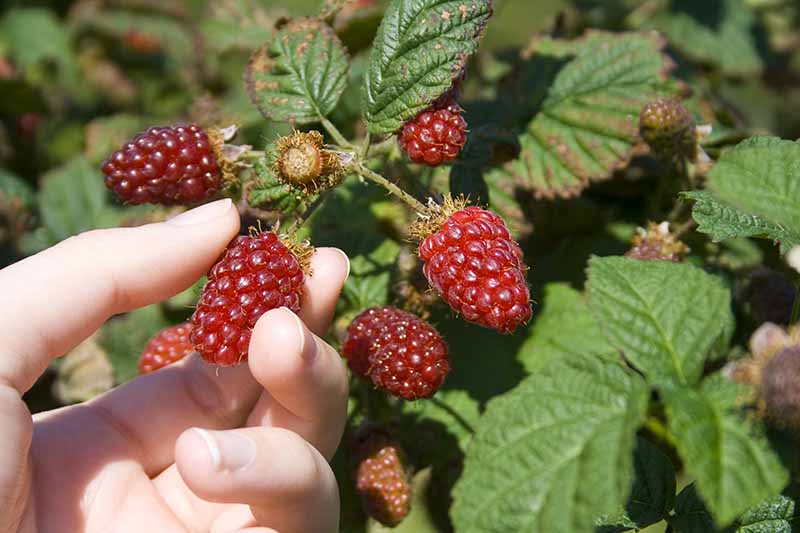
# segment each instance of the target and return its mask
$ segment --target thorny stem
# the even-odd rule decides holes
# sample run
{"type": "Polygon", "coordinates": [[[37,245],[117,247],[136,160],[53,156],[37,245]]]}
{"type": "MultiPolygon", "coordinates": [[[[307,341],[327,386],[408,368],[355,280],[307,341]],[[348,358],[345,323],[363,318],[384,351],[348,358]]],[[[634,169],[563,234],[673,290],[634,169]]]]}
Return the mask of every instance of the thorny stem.
{"type": "Polygon", "coordinates": [[[352,169],[361,176],[372,181],[381,186],[404,202],[417,212],[425,212],[427,208],[423,204],[399,187],[381,175],[369,169],[359,162],[353,165],[352,169]]]}
{"type": "Polygon", "coordinates": [[[353,146],[336,127],[333,123],[332,123],[326,118],[322,117],[320,121],[322,125],[325,129],[334,139],[336,143],[342,147],[347,148],[352,148],[353,146]]]}

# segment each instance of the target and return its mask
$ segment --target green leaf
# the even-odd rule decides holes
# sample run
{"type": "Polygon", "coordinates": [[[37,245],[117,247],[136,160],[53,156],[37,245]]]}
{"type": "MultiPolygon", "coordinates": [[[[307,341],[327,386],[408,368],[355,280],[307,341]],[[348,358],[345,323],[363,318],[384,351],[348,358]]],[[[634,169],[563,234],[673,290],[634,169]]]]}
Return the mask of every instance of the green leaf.
{"type": "Polygon", "coordinates": [[[663,43],[656,34],[642,33],[613,34],[592,32],[579,41],[560,41],[547,38],[537,39],[532,47],[523,54],[528,64],[524,68],[533,72],[535,87],[525,87],[523,106],[534,107],[535,114],[519,137],[521,152],[519,158],[503,167],[520,185],[533,191],[538,198],[569,197],[579,194],[590,182],[608,179],[614,170],[626,164],[632,156],[638,133],[638,116],[643,105],[653,99],[675,93],[667,78],[670,61],[661,51],[663,43]],[[554,77],[539,73],[554,71],[554,77]]]}
{"type": "Polygon", "coordinates": [[[786,495],[779,495],[758,505],[744,514],[738,521],[737,533],[792,533],[800,523],[800,518],[797,514],[796,507],[796,500],[786,495]]]}
{"type": "Polygon", "coordinates": [[[696,483],[692,483],[683,489],[677,496],[674,515],[669,518],[669,526],[668,533],[714,533],[722,531],[715,524],[711,515],[703,502],[699,497],[696,490],[696,483]]]}
{"type": "MultiPolygon", "coordinates": [[[[638,438],[634,457],[634,481],[631,493],[623,511],[618,515],[604,518],[601,524],[607,528],[615,526],[620,531],[631,529],[639,530],[665,519],[669,514],[675,503],[676,484],[675,469],[669,458],[656,446],[643,438],[638,438]]],[[[600,529],[604,532],[608,529],[600,529]]]]}
{"type": "Polygon", "coordinates": [[[108,204],[108,194],[104,184],[102,175],[98,169],[90,165],[85,157],[79,156],[62,166],[50,171],[43,176],[39,196],[39,210],[43,226],[39,235],[46,247],[72,236],[91,229],[116,225],[122,214],[122,210],[116,210],[108,204]]]}
{"type": "Polygon", "coordinates": [[[587,289],[590,307],[599,323],[603,325],[608,339],[636,367],[643,372],[649,382],[660,386],[675,383],[694,385],[700,380],[705,360],[722,355],[727,348],[734,326],[729,292],[720,279],[705,273],[695,266],[664,261],[643,261],[622,257],[595,258],[590,259],[587,289]]]}
{"type": "Polygon", "coordinates": [[[375,306],[381,306],[389,303],[391,275],[401,247],[396,242],[386,239],[378,247],[368,254],[361,254],[351,257],[350,266],[350,274],[342,290],[342,295],[349,304],[350,309],[361,310],[375,306]]]}
{"type": "Polygon", "coordinates": [[[591,354],[606,358],[619,356],[613,346],[607,341],[599,324],[591,313],[584,295],[566,284],[552,283],[544,287],[543,304],[535,318],[531,334],[518,351],[518,358],[523,364],[528,372],[533,372],[555,359],[576,357],[591,354]]]}
{"type": "Polygon", "coordinates": [[[161,329],[170,325],[164,317],[162,310],[159,305],[151,305],[134,311],[122,316],[113,318],[101,327],[100,344],[105,351],[114,369],[115,382],[123,383],[138,376],[138,361],[147,341],[161,329]]]}
{"type": "Polygon", "coordinates": [[[701,2],[690,0],[673,0],[669,9],[664,10],[645,22],[644,27],[656,29],[664,33],[672,46],[693,61],[718,67],[723,73],[731,75],[755,75],[761,71],[763,64],[758,52],[756,34],[757,16],[744,0],[720,0],[701,2]]]}
{"type": "Polygon", "coordinates": [[[596,516],[613,511],[627,500],[633,475],[632,459],[636,430],[644,416],[649,393],[642,379],[617,364],[592,357],[577,357],[559,360],[524,381],[513,391],[490,402],[467,452],[464,471],[454,490],[454,503],[451,513],[456,530],[461,533],[491,531],[516,531],[558,533],[592,532],[596,516]]]}
{"type": "Polygon", "coordinates": [[[491,0],[392,0],[386,11],[374,41],[370,65],[365,77],[364,109],[369,131],[378,134],[392,133],[400,128],[404,122],[416,115],[451,87],[454,79],[459,76],[470,55],[474,53],[492,10],[491,0]]]}
{"type": "Polygon", "coordinates": [[[42,8],[14,8],[7,11],[0,25],[0,33],[10,49],[11,55],[20,66],[27,69],[46,61],[53,61],[59,69],[59,73],[68,84],[78,83],[78,69],[71,43],[72,37],[67,26],[50,11],[42,8]]]}
{"type": "Polygon", "coordinates": [[[699,493],[718,524],[726,526],[747,510],[766,499],[777,496],[789,481],[789,475],[763,434],[763,429],[751,418],[737,411],[737,398],[741,388],[717,374],[705,380],[701,389],[696,391],[683,387],[675,387],[664,390],[670,431],[674,435],[678,451],[689,474],[695,477],[699,493]]]}
{"type": "Polygon", "coordinates": [[[720,242],[739,237],[763,237],[780,244],[783,254],[800,242],[800,235],[794,235],[778,224],[769,221],[762,217],[746,213],[717,200],[707,191],[692,191],[681,193],[681,195],[695,202],[692,211],[692,216],[698,224],[697,230],[710,236],[713,242],[720,242]]]}
{"type": "Polygon", "coordinates": [[[254,52],[245,71],[245,81],[250,99],[265,117],[278,121],[304,124],[318,121],[332,112],[346,86],[348,61],[346,52],[335,33],[324,22],[314,19],[305,19],[290,23],[276,34],[268,43],[254,52]]]}
{"type": "Polygon", "coordinates": [[[800,182],[797,178],[800,173],[800,143],[772,137],[752,137],[723,153],[710,172],[708,178],[708,188],[716,200],[739,211],[743,214],[761,219],[752,224],[768,231],[767,236],[780,239],[784,252],[789,244],[800,242],[800,186],[800,182]]]}
{"type": "Polygon", "coordinates": [[[9,208],[16,207],[25,210],[31,210],[35,207],[36,199],[34,191],[32,187],[20,177],[4,168],[0,168],[0,213],[9,208]]]}

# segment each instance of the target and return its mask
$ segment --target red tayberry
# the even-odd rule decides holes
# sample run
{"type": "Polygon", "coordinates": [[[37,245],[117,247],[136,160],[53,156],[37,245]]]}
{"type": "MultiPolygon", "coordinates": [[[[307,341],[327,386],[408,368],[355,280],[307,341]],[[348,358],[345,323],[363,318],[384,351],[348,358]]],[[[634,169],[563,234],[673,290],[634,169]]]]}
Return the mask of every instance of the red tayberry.
{"type": "Polygon", "coordinates": [[[458,209],[457,203],[449,200],[442,211],[450,213],[435,231],[416,231],[423,234],[428,233],[421,241],[418,252],[423,262],[423,272],[436,293],[467,321],[505,333],[510,333],[531,318],[530,294],[525,277],[526,270],[521,249],[511,236],[502,218],[488,210],[474,206],[458,209]]]}
{"type": "Polygon", "coordinates": [[[251,332],[257,321],[266,311],[284,306],[295,312],[299,311],[304,275],[301,259],[282,242],[274,232],[263,232],[253,236],[239,236],[229,244],[223,256],[209,271],[208,279],[192,318],[193,329],[191,339],[194,347],[206,361],[223,367],[246,361],[251,332]]]}
{"type": "Polygon", "coordinates": [[[391,527],[398,525],[409,514],[411,503],[411,489],[404,463],[404,455],[399,445],[382,432],[374,432],[366,436],[355,448],[355,488],[361,499],[365,513],[382,524],[391,527]]]}
{"type": "Polygon", "coordinates": [[[446,99],[435,102],[433,106],[422,112],[404,125],[399,135],[399,146],[406,152],[412,161],[434,167],[456,158],[466,142],[466,129],[467,125],[461,114],[462,110],[453,99],[446,99]]]}
{"type": "Polygon", "coordinates": [[[161,330],[152,338],[147,343],[140,358],[138,369],[140,374],[146,374],[164,367],[180,360],[191,353],[193,349],[190,337],[191,323],[185,322],[161,330]]]}
{"type": "Polygon", "coordinates": [[[353,321],[348,329],[343,348],[343,353],[354,373],[371,380],[375,386],[407,400],[413,400],[431,397],[441,386],[450,369],[447,345],[433,326],[412,314],[392,307],[381,307],[366,310],[353,321]]]}
{"type": "Polygon", "coordinates": [[[223,186],[222,173],[207,133],[196,124],[151,128],[139,134],[110,156],[102,165],[106,185],[120,200],[130,204],[155,203],[167,205],[183,204],[190,205],[209,199],[223,186]]]}

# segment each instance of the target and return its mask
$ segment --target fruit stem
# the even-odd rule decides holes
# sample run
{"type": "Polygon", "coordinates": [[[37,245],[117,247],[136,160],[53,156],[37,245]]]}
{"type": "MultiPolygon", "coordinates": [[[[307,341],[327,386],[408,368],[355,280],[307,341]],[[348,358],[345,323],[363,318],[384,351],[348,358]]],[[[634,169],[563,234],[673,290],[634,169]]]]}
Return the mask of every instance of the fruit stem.
{"type": "Polygon", "coordinates": [[[369,169],[359,162],[354,165],[352,169],[361,176],[372,181],[381,186],[404,202],[416,211],[421,213],[426,211],[426,207],[420,202],[402,189],[381,175],[369,169]]]}
{"type": "Polygon", "coordinates": [[[258,150],[249,150],[242,153],[240,156],[241,159],[246,159],[250,160],[259,159],[265,157],[265,152],[258,150]]]}
{"type": "Polygon", "coordinates": [[[342,147],[347,148],[353,148],[352,144],[346,139],[342,133],[338,130],[334,124],[330,122],[327,118],[321,117],[320,121],[322,125],[325,129],[334,139],[337,144],[342,147]]]}

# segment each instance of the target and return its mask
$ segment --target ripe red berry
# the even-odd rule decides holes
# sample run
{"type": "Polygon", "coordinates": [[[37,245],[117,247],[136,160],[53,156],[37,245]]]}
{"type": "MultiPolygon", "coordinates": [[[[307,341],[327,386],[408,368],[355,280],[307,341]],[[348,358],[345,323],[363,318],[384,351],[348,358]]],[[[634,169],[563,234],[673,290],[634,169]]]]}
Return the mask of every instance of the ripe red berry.
{"type": "Polygon", "coordinates": [[[413,400],[431,397],[441,386],[450,369],[447,345],[433,326],[412,314],[392,307],[370,308],[359,315],[350,325],[343,346],[343,352],[353,372],[372,381],[375,386],[407,400],[413,400]]]}
{"type": "Polygon", "coordinates": [[[120,200],[130,204],[155,203],[167,205],[182,204],[193,204],[209,199],[223,186],[222,173],[207,133],[196,124],[151,128],[137,135],[121,149],[113,153],[102,165],[106,185],[120,200]]]}
{"type": "Polygon", "coordinates": [[[526,268],[521,249],[511,236],[503,220],[495,213],[475,206],[463,207],[463,203],[448,198],[441,210],[441,220],[423,220],[411,231],[422,238],[418,251],[423,263],[423,272],[436,293],[467,321],[505,333],[510,333],[531,318],[530,294],[525,277],[526,268]]]}
{"type": "Polygon", "coordinates": [[[247,359],[251,332],[257,321],[266,311],[284,306],[295,312],[300,310],[300,301],[304,280],[304,264],[311,252],[300,247],[295,252],[285,245],[274,232],[263,232],[253,236],[239,236],[229,244],[223,256],[209,271],[208,279],[191,320],[193,328],[191,339],[194,347],[207,362],[223,366],[235,365],[247,359]]]}
{"type": "Polygon", "coordinates": [[[402,450],[398,444],[382,432],[369,433],[357,446],[355,453],[355,488],[361,499],[365,513],[385,526],[393,527],[399,524],[409,513],[411,504],[411,488],[405,468],[402,450]]]}
{"type": "Polygon", "coordinates": [[[438,100],[432,106],[404,124],[399,136],[399,145],[408,155],[412,161],[434,167],[456,158],[466,142],[466,130],[467,124],[461,115],[462,110],[454,100],[449,98],[444,100],[438,100]]]}
{"type": "Polygon", "coordinates": [[[152,338],[147,343],[140,358],[139,365],[139,374],[146,374],[167,366],[182,359],[194,351],[190,339],[191,323],[185,322],[161,330],[152,338]]]}

